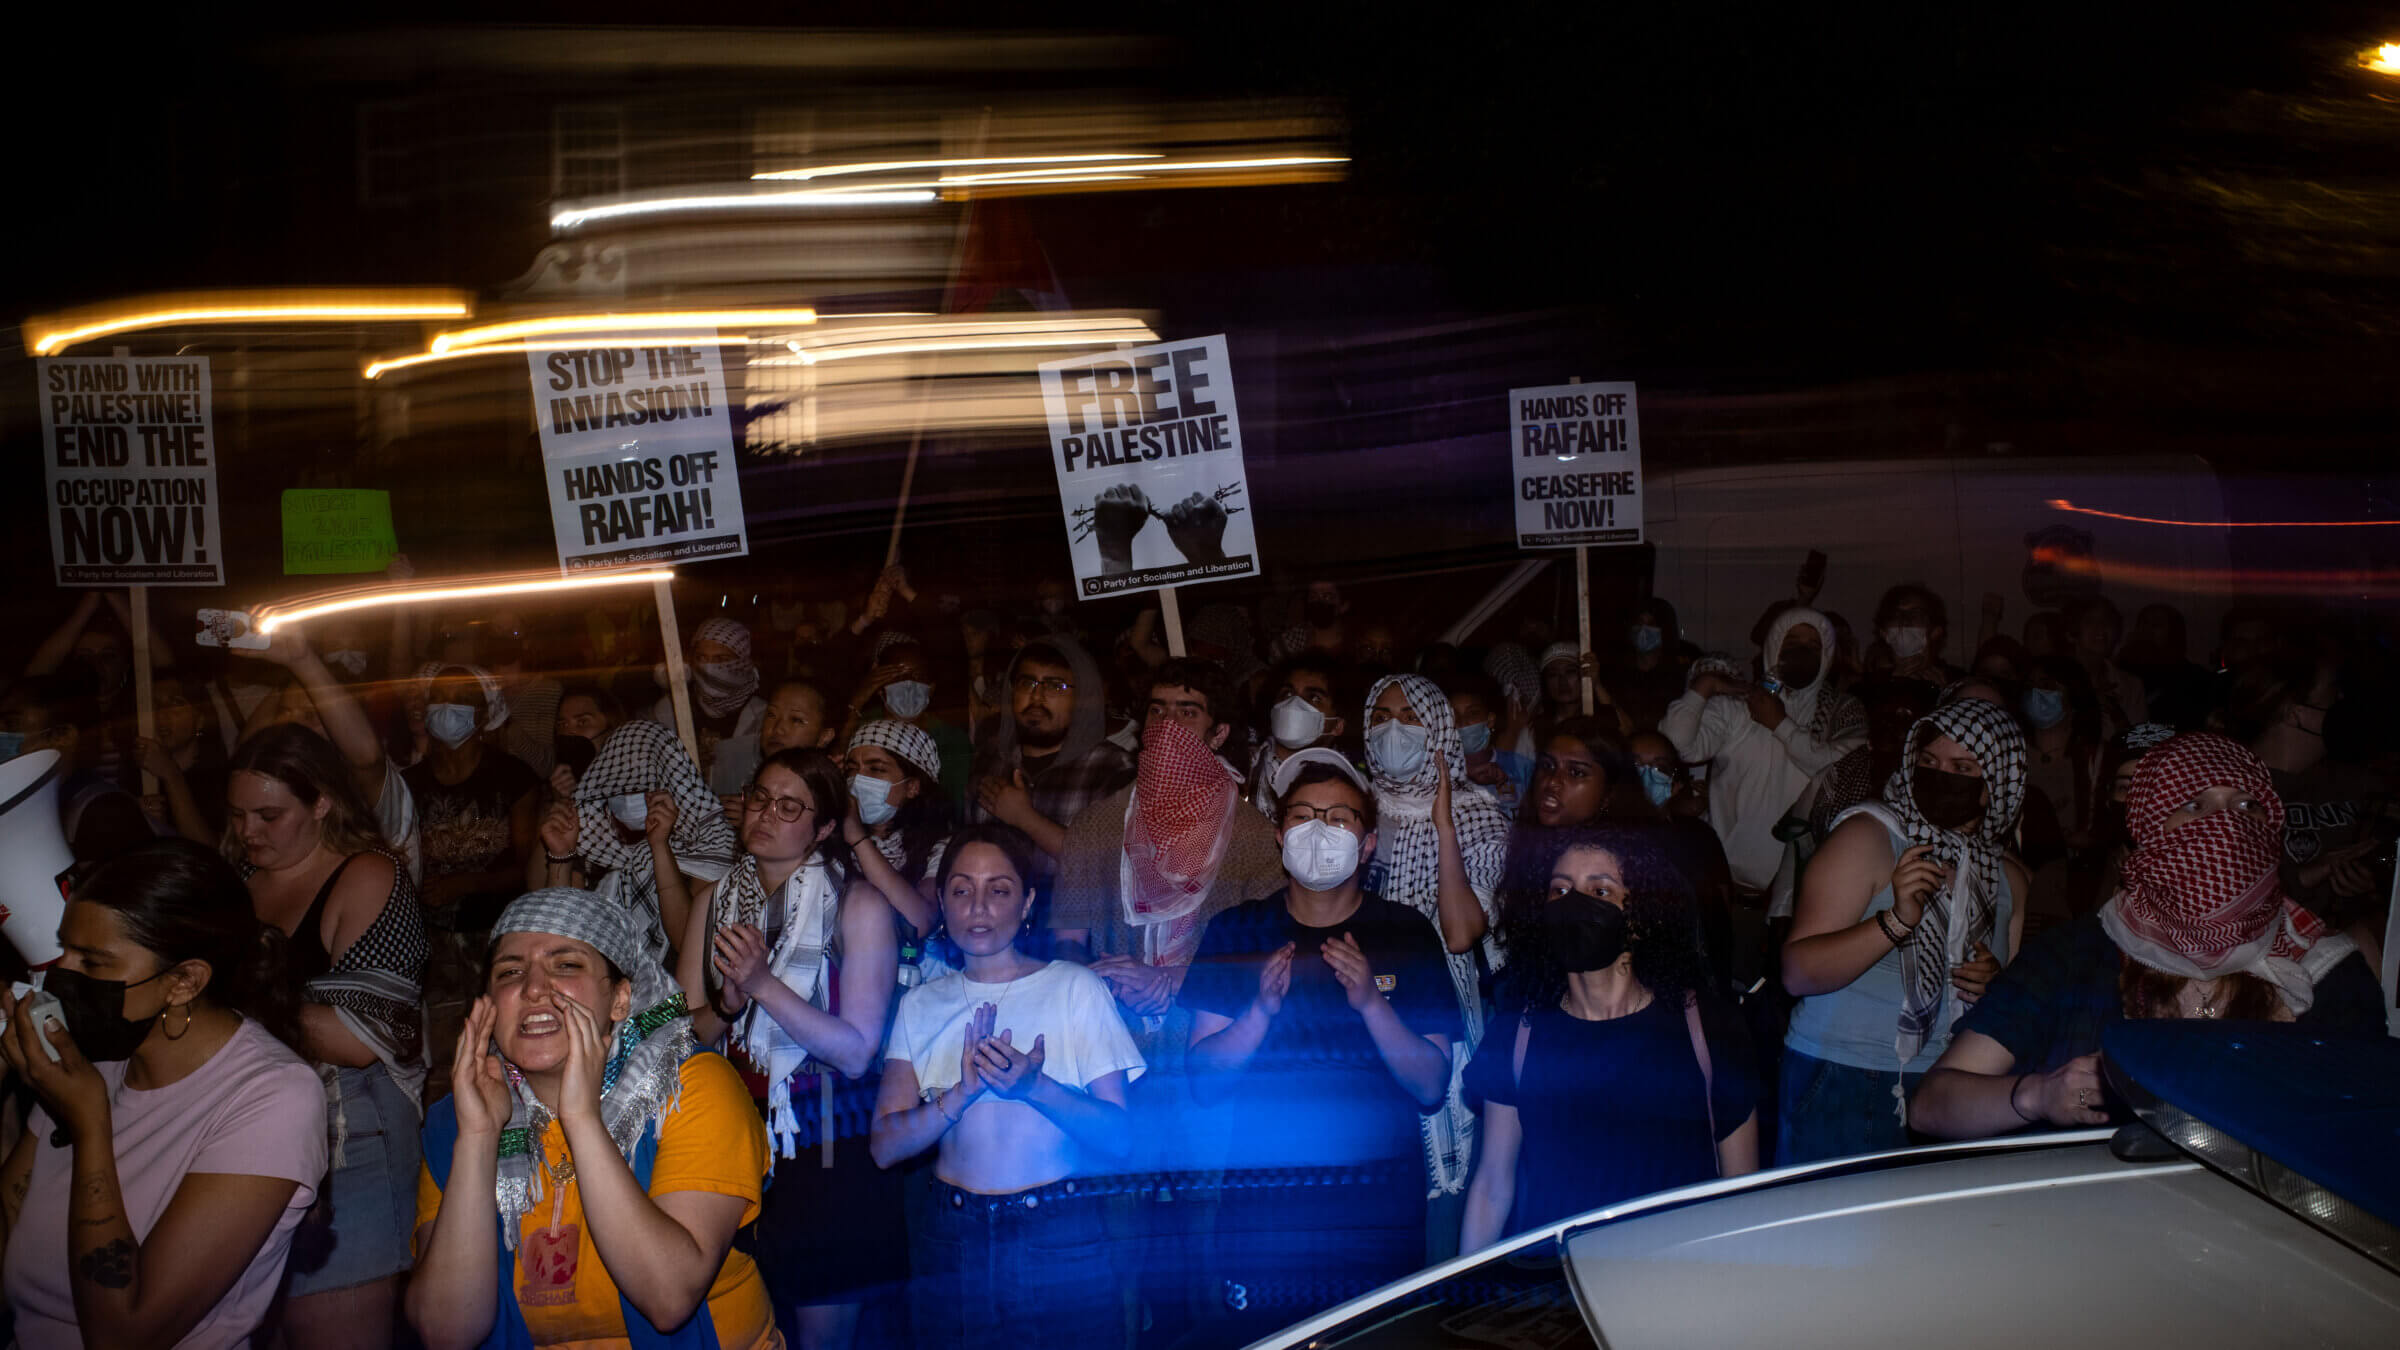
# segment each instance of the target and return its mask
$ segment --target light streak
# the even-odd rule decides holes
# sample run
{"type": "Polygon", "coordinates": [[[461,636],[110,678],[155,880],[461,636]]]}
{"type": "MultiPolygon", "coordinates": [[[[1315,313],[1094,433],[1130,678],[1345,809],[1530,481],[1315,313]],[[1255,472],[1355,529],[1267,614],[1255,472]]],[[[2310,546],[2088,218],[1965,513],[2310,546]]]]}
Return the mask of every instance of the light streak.
{"type": "Polygon", "coordinates": [[[2360,54],[2359,64],[2364,68],[2381,74],[2400,75],[2400,43],[2385,43],[2360,54]]]}
{"type": "Polygon", "coordinates": [[[938,194],[928,189],[898,189],[858,188],[821,188],[777,193],[703,194],[609,203],[560,211],[552,216],[550,223],[555,230],[570,229],[593,221],[697,210],[769,210],[811,206],[910,205],[936,201],[938,194]]]}
{"type": "MultiPolygon", "coordinates": [[[[1291,167],[1348,163],[1348,157],[1308,156],[1286,156],[1245,159],[1185,161],[1124,166],[1129,170],[1142,177],[1173,172],[1229,171],[1244,169],[1291,167]]],[[[1011,184],[1057,180],[1063,175],[1090,171],[1071,169],[1028,169],[985,174],[946,175],[938,180],[943,186],[972,186],[978,184],[1011,184]]]]}
{"type": "Polygon", "coordinates": [[[1107,152],[1077,154],[928,159],[835,165],[804,169],[772,171],[752,174],[753,180],[806,180],[843,175],[1023,164],[1085,164],[1097,162],[1160,159],[1164,155],[1144,152],[1107,152]]]}
{"type": "Polygon", "coordinates": [[[286,624],[298,624],[323,615],[385,606],[671,581],[675,575],[672,568],[651,569],[567,575],[521,575],[516,577],[433,586],[411,586],[326,593],[257,609],[254,613],[256,633],[271,634],[286,624]]]}
{"type": "Polygon", "coordinates": [[[567,334],[591,334],[617,331],[653,333],[666,330],[747,329],[809,325],[819,321],[813,308],[781,309],[606,313],[550,316],[509,321],[438,334],[429,345],[429,353],[440,355],[461,347],[479,347],[518,339],[567,334]]]}
{"type": "Polygon", "coordinates": [[[2128,522],[2192,528],[2219,529],[2244,528],[2358,528],[2400,525],[2400,520],[2238,521],[2198,521],[2167,519],[2114,512],[2079,506],[2063,499],[2049,499],[2044,504],[2054,510],[2128,522]]]}
{"type": "MultiPolygon", "coordinates": [[[[1128,317],[1102,317],[1035,320],[977,321],[847,328],[784,344],[803,365],[865,357],[943,352],[1110,345],[1115,343],[1156,341],[1156,333],[1146,324],[1128,317]]],[[[783,364],[772,360],[760,364],[783,364]]]]}
{"type": "Polygon", "coordinates": [[[380,290],[293,290],[183,293],[140,296],[27,319],[22,326],[29,353],[40,357],[106,335],[151,328],[250,323],[388,322],[469,317],[473,311],[471,297],[459,291],[403,288],[380,290]]]}

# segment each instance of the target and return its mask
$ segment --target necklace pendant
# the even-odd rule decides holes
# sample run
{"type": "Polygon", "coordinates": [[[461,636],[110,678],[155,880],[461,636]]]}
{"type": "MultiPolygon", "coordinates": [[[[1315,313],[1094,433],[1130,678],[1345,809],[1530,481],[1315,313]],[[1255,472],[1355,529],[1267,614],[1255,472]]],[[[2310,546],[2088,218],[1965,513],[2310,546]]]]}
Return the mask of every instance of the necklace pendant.
{"type": "Polygon", "coordinates": [[[564,1155],[548,1169],[554,1181],[562,1185],[574,1180],[576,1176],[576,1169],[571,1155],[564,1155]]]}

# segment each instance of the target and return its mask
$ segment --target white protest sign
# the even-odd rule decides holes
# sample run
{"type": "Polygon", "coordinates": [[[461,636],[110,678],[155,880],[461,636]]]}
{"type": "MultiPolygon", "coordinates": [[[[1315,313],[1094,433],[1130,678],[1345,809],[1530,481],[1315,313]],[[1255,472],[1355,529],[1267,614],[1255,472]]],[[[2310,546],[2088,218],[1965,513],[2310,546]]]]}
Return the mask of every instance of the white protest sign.
{"type": "Polygon", "coordinates": [[[1038,366],[1078,590],[1085,600],[1259,572],[1233,381],[1223,335],[1061,359],[1038,366]]]}
{"type": "Polygon", "coordinates": [[[1634,383],[1575,384],[1510,390],[1513,497],[1519,547],[1528,548],[1637,544],[1643,541],[1642,463],[1634,383]]]}
{"type": "Polygon", "coordinates": [[[648,339],[644,344],[527,349],[562,573],[746,555],[749,550],[716,333],[699,332],[648,339]]]}
{"type": "Polygon", "coordinates": [[[47,499],[59,586],[214,585],[224,584],[218,516],[209,369],[206,357],[138,358],[52,358],[38,363],[47,499]]]}

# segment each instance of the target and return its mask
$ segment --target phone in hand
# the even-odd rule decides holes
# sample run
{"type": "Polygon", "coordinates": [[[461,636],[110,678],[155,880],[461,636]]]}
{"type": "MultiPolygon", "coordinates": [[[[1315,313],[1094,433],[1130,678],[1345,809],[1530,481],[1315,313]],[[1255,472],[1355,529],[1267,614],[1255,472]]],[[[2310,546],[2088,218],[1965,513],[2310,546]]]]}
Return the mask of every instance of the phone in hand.
{"type": "Polygon", "coordinates": [[[255,631],[253,617],[247,612],[205,608],[197,611],[196,618],[199,627],[196,636],[197,645],[244,650],[265,650],[271,645],[268,637],[255,631]]]}

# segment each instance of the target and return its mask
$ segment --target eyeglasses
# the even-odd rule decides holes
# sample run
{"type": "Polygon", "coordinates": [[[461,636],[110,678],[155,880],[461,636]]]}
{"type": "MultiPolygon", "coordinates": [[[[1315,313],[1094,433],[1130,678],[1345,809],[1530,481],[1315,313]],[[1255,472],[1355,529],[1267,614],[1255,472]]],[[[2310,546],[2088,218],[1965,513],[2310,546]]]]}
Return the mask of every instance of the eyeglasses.
{"type": "Polygon", "coordinates": [[[773,796],[761,788],[753,787],[745,795],[744,800],[748,809],[754,811],[770,812],[777,818],[787,823],[796,821],[813,810],[812,804],[795,798],[773,796]]]}
{"type": "Polygon", "coordinates": [[[1323,820],[1350,833],[1364,833],[1364,816],[1358,809],[1345,805],[1337,805],[1319,808],[1302,804],[1285,809],[1281,821],[1287,829],[1310,820],[1323,820]]]}
{"type": "Polygon", "coordinates": [[[1022,695],[1029,695],[1038,691],[1055,695],[1071,694],[1076,686],[1069,680],[1059,677],[1042,677],[1020,676],[1014,682],[1015,691],[1022,695]]]}

